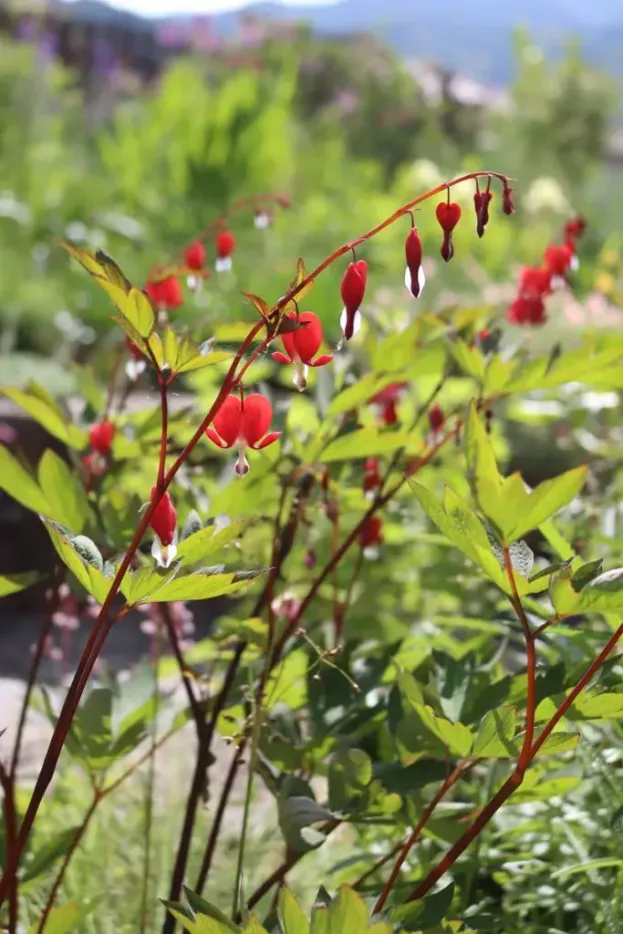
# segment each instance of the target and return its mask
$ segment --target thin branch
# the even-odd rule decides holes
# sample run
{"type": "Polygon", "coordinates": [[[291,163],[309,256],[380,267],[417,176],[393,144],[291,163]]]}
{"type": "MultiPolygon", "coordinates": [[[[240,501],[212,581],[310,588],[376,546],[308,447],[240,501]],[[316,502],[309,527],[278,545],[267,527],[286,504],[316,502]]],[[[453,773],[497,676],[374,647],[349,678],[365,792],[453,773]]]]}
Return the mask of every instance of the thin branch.
{"type": "Polygon", "coordinates": [[[529,764],[531,759],[530,752],[534,735],[536,711],[536,667],[537,661],[535,639],[518,593],[509,548],[505,545],[503,549],[504,563],[512,594],[511,602],[520,621],[525,641],[527,668],[526,672],[527,682],[526,719],[524,737],[517,764],[519,768],[525,770],[529,764]]]}

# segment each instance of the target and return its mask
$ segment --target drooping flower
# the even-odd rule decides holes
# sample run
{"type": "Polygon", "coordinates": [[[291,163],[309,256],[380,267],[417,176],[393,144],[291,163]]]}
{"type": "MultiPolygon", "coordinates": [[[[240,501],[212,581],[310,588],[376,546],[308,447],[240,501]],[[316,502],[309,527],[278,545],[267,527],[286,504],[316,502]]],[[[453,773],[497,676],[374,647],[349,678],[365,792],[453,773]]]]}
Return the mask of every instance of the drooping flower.
{"type": "MultiPolygon", "coordinates": [[[[299,327],[295,330],[282,334],[281,339],[286,353],[277,351],[272,353],[272,358],[277,362],[284,365],[294,364],[294,370],[293,382],[302,391],[307,387],[307,376],[309,367],[318,367],[328,364],[333,359],[331,354],[325,354],[313,359],[323,342],[323,334],[321,322],[315,314],[310,311],[304,311],[298,317],[299,327]]],[[[297,319],[296,312],[291,312],[286,316],[295,322],[297,319]]]]}
{"type": "Polygon", "coordinates": [[[232,394],[228,395],[215,416],[213,426],[206,429],[206,436],[221,449],[236,447],[238,451],[238,457],[235,466],[235,472],[242,476],[248,472],[249,466],[245,454],[247,448],[260,450],[277,441],[281,432],[268,432],[272,418],[272,407],[269,400],[261,394],[256,393],[242,398],[232,394]]]}
{"type": "Polygon", "coordinates": [[[533,297],[519,297],[514,300],[507,312],[506,317],[509,323],[517,325],[541,325],[545,323],[547,319],[545,305],[543,298],[538,296],[533,297]]]}
{"type": "Polygon", "coordinates": [[[201,271],[205,263],[206,255],[205,247],[201,240],[195,240],[186,250],[184,255],[185,259],[185,263],[188,268],[197,271],[201,271]]]}
{"type": "Polygon", "coordinates": [[[441,431],[445,423],[445,415],[441,406],[435,405],[430,410],[428,414],[428,418],[431,431],[435,434],[441,431]]]}
{"type": "Polygon", "coordinates": [[[550,270],[545,267],[527,267],[522,270],[519,277],[518,289],[520,297],[528,299],[541,298],[551,293],[551,281],[552,275],[550,270]]]}
{"type": "Polygon", "coordinates": [[[406,288],[414,298],[418,298],[425,284],[425,277],[422,265],[422,243],[417,229],[414,225],[410,230],[405,242],[405,256],[406,260],[405,283],[406,288]]]}
{"type": "Polygon", "coordinates": [[[366,494],[370,494],[381,485],[382,479],[379,470],[378,460],[375,458],[367,458],[364,463],[364,468],[363,489],[366,494]]]}
{"type": "MultiPolygon", "coordinates": [[[[154,533],[154,541],[150,552],[160,567],[168,568],[174,559],[177,552],[176,541],[176,533],[177,521],[176,512],[170,495],[167,490],[158,503],[151,519],[150,525],[154,533]]],[[[158,487],[154,486],[151,492],[152,502],[156,497],[158,487]]]]}
{"type": "Polygon", "coordinates": [[[341,295],[344,306],[340,320],[345,340],[349,340],[359,329],[360,323],[359,309],[364,299],[367,280],[367,262],[363,260],[351,262],[344,273],[341,284],[341,295]]]}
{"type": "Polygon", "coordinates": [[[568,242],[570,240],[574,241],[578,238],[583,235],[587,225],[586,219],[583,216],[579,215],[564,224],[564,231],[565,237],[568,242]]]}
{"type": "Polygon", "coordinates": [[[476,229],[478,237],[482,238],[489,220],[489,206],[494,194],[488,188],[484,192],[477,189],[474,195],[474,204],[476,216],[476,229]]]}
{"type": "Polygon", "coordinates": [[[459,221],[461,216],[461,208],[459,204],[448,200],[447,202],[442,202],[437,205],[436,212],[437,219],[444,233],[440,252],[443,259],[447,262],[454,256],[454,249],[452,239],[452,233],[459,221]]]}
{"type": "Polygon", "coordinates": [[[154,282],[147,282],[145,290],[155,306],[160,310],[167,311],[171,311],[176,309],[182,305],[184,300],[181,285],[178,279],[174,276],[169,276],[165,278],[154,282]]]}
{"type": "Polygon", "coordinates": [[[359,533],[359,544],[366,554],[371,557],[375,555],[377,548],[383,543],[382,528],[382,521],[380,517],[376,516],[369,516],[365,521],[362,526],[359,533]]]}
{"type": "Polygon", "coordinates": [[[223,230],[216,235],[215,242],[215,247],[217,255],[215,266],[217,272],[226,272],[230,270],[232,266],[232,261],[231,256],[235,248],[236,243],[235,238],[233,233],[227,230],[223,230]]]}
{"type": "Polygon", "coordinates": [[[108,420],[104,420],[91,426],[89,433],[89,438],[91,449],[98,454],[103,455],[108,455],[111,449],[116,429],[115,425],[108,420]]]}
{"type": "Polygon", "coordinates": [[[380,419],[385,426],[392,426],[398,422],[397,406],[404,390],[409,384],[405,382],[397,382],[390,384],[379,391],[369,399],[370,404],[378,406],[380,419]]]}
{"type": "Polygon", "coordinates": [[[565,243],[551,243],[547,248],[543,256],[543,263],[549,270],[553,278],[558,279],[563,279],[567,271],[572,268],[573,258],[573,251],[569,245],[565,243]]]}
{"type": "Polygon", "coordinates": [[[503,213],[509,216],[515,213],[515,207],[513,195],[513,189],[506,180],[503,185],[502,198],[502,207],[503,213]]]}

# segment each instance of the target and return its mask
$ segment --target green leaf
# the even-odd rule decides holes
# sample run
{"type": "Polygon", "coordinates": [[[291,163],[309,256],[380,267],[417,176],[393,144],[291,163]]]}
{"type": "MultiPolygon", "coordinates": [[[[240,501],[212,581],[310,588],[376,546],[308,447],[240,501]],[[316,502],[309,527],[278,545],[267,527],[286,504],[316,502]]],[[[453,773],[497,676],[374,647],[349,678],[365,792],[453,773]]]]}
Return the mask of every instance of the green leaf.
{"type": "Polygon", "coordinates": [[[11,400],[40,424],[53,436],[64,442],[69,447],[80,450],[86,446],[87,440],[86,433],[76,428],[69,420],[67,416],[54,399],[44,388],[34,381],[30,381],[25,391],[14,387],[6,387],[2,389],[3,394],[11,400]]]}
{"type": "Polygon", "coordinates": [[[450,353],[460,368],[466,373],[481,383],[484,381],[485,373],[485,359],[479,348],[475,346],[470,346],[459,338],[454,338],[448,345],[450,353]]]}
{"type": "Polygon", "coordinates": [[[405,931],[425,931],[439,924],[444,918],[450,909],[454,893],[454,881],[450,883],[440,890],[415,903],[408,903],[393,910],[391,914],[392,920],[399,922],[405,931]]]}
{"type": "Polygon", "coordinates": [[[150,566],[145,566],[135,571],[128,571],[122,581],[120,590],[129,604],[136,605],[146,602],[154,592],[167,583],[175,578],[179,570],[179,563],[176,563],[172,568],[166,569],[150,566]]]}
{"type": "Polygon", "coordinates": [[[101,570],[90,561],[86,561],[67,538],[50,522],[44,520],[44,524],[49,534],[55,549],[63,562],[80,583],[99,603],[103,603],[110,589],[111,581],[105,577],[101,570]]]}
{"type": "Polygon", "coordinates": [[[571,578],[571,585],[576,592],[580,592],[586,585],[599,576],[602,570],[603,559],[598,559],[587,563],[575,570],[571,578]]]}
{"type": "Polygon", "coordinates": [[[587,698],[580,696],[575,702],[568,716],[573,719],[595,719],[599,720],[618,719],[623,718],[623,694],[609,693],[606,693],[587,698]]]}
{"type": "Polygon", "coordinates": [[[585,585],[578,597],[576,608],[576,612],[598,612],[603,613],[618,612],[623,609],[623,568],[616,568],[602,573],[585,585]]]}
{"type": "Polygon", "coordinates": [[[481,722],[471,750],[472,756],[485,758],[503,756],[514,755],[515,748],[512,742],[516,732],[517,712],[516,707],[504,706],[488,712],[481,722]]]}
{"type": "Polygon", "coordinates": [[[403,447],[407,447],[413,440],[410,435],[393,432],[385,432],[373,427],[366,427],[343,435],[330,442],[322,453],[322,461],[326,463],[330,462],[363,458],[393,452],[403,447]]]}
{"type": "MultiPolygon", "coordinates": [[[[43,934],[69,934],[76,930],[83,911],[77,901],[70,901],[59,905],[55,905],[51,910],[43,930],[43,934]]],[[[38,934],[40,923],[40,918],[37,918],[33,923],[28,930],[28,934],[38,934]]]]}
{"type": "Polygon", "coordinates": [[[241,535],[245,527],[245,521],[235,521],[220,529],[215,525],[209,525],[185,537],[178,546],[177,559],[187,564],[192,564],[202,561],[220,551],[241,535]]]}
{"type": "Polygon", "coordinates": [[[461,723],[453,723],[435,714],[430,707],[412,703],[411,707],[417,714],[423,725],[435,736],[439,739],[444,747],[452,754],[463,756],[469,755],[473,741],[473,736],[469,728],[461,723]]]}
{"type": "Polygon", "coordinates": [[[331,418],[357,408],[368,401],[378,392],[395,381],[395,377],[387,376],[381,377],[377,374],[368,374],[360,379],[337,394],[333,398],[327,412],[327,417],[331,418]]]}
{"type": "Polygon", "coordinates": [[[65,855],[80,829],[79,825],[56,832],[43,842],[30,856],[24,867],[21,882],[26,883],[35,879],[39,876],[48,871],[61,856],[65,855]]]}
{"type": "Polygon", "coordinates": [[[365,934],[369,925],[369,914],[367,906],[361,897],[350,887],[342,884],[339,889],[337,897],[333,899],[328,909],[327,928],[327,934],[365,934]]]}
{"type": "Polygon", "coordinates": [[[0,445],[0,489],[4,490],[10,496],[29,510],[48,516],[51,511],[49,503],[33,477],[9,451],[6,447],[0,445]]]}
{"type": "Polygon", "coordinates": [[[365,793],[373,778],[373,767],[372,760],[363,750],[355,749],[337,751],[331,762],[329,769],[329,799],[330,807],[337,811],[349,811],[365,793]]]}
{"type": "Polygon", "coordinates": [[[38,465],[38,480],[43,493],[50,504],[56,520],[73,532],[80,533],[84,527],[90,512],[88,501],[83,485],[72,472],[66,462],[62,459],[52,450],[48,449],[44,453],[38,465]]]}
{"type": "Polygon", "coordinates": [[[297,852],[305,852],[315,849],[324,842],[325,836],[317,830],[321,825],[335,817],[332,812],[318,804],[314,799],[298,795],[288,796],[282,793],[279,798],[278,803],[279,826],[286,842],[297,852]]]}
{"type": "Polygon", "coordinates": [[[533,529],[537,528],[548,519],[555,515],[560,509],[567,505],[579,494],[586,480],[587,468],[583,466],[568,471],[557,477],[543,482],[529,494],[527,506],[522,515],[517,515],[514,524],[507,534],[513,538],[518,539],[533,529]]]}
{"type": "Polygon", "coordinates": [[[0,575],[0,598],[11,594],[19,592],[31,586],[42,578],[35,572],[26,572],[26,573],[10,575],[0,575]]]}
{"type": "Polygon", "coordinates": [[[204,899],[203,897],[184,886],[184,894],[190,910],[196,915],[201,914],[216,921],[235,934],[240,930],[221,910],[204,899]]]}
{"type": "Polygon", "coordinates": [[[198,572],[182,577],[175,578],[149,594],[149,602],[165,602],[212,599],[218,597],[235,593],[245,588],[257,577],[265,572],[260,570],[246,573],[253,576],[241,579],[240,573],[223,573],[209,574],[198,572]]]}
{"type": "Polygon", "coordinates": [[[296,900],[292,892],[287,886],[283,886],[279,893],[277,909],[278,913],[279,923],[283,934],[309,934],[310,926],[306,917],[296,900]]]}

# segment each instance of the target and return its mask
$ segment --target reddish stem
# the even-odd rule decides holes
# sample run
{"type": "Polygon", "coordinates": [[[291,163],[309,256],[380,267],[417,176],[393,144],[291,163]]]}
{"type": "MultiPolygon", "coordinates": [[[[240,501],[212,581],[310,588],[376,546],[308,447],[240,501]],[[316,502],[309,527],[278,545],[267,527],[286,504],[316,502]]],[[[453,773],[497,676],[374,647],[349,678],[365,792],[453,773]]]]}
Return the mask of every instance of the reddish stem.
{"type": "Polygon", "coordinates": [[[484,178],[490,179],[494,177],[506,184],[509,180],[505,175],[495,172],[472,172],[459,177],[449,182],[444,182],[420,196],[404,205],[383,221],[359,237],[341,246],[323,261],[297,285],[291,288],[270,310],[273,315],[282,309],[324,271],[343,255],[354,251],[357,246],[372,238],[407,214],[420,204],[434,196],[464,182],[484,178]]]}
{"type": "Polygon", "coordinates": [[[194,889],[196,893],[201,894],[211,867],[221,829],[222,823],[238,769],[241,763],[243,753],[246,746],[247,737],[243,736],[234,754],[222,788],[217,808],[215,812],[208,841],[194,889]]]}
{"type": "MultiPolygon", "coordinates": [[[[435,884],[455,862],[522,782],[525,771],[518,763],[513,772],[490,801],[483,809],[465,833],[444,856],[437,865],[417,887],[407,900],[409,902],[417,900],[426,895],[435,884]]],[[[529,750],[528,765],[532,762],[541,747],[578,696],[605,661],[623,635],[623,623],[621,623],[599,654],[589,666],[576,685],[565,698],[529,750]]]]}
{"type": "Polygon", "coordinates": [[[145,509],[133,538],[112,582],[110,589],[103,603],[67,694],[47,750],[25,815],[0,883],[0,906],[4,900],[16,872],[20,857],[42,800],[51,781],[74,715],[91,672],[114,621],[109,621],[108,616],[114,599],[148,528],[155,510],[179,469],[201,438],[228,394],[238,366],[248,348],[265,325],[261,320],[251,330],[239,348],[213,404],[194,434],[164,477],[161,488],[145,509]]]}
{"type": "Polygon", "coordinates": [[[418,822],[400,850],[399,856],[385,885],[374,906],[373,914],[380,913],[400,873],[401,869],[411,850],[419,838],[422,831],[436,808],[470,764],[463,759],[447,777],[424,810],[418,822]]]}

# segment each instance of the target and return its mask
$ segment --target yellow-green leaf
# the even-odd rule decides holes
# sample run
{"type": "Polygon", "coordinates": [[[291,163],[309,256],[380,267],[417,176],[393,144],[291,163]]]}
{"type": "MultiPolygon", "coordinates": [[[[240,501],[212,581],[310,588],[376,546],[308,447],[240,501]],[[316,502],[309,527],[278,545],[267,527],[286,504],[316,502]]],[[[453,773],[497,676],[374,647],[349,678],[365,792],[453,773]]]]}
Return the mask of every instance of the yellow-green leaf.
{"type": "Polygon", "coordinates": [[[57,521],[76,534],[80,533],[84,527],[90,512],[88,501],[83,485],[73,473],[65,462],[53,450],[49,449],[44,452],[38,467],[38,477],[41,489],[51,507],[51,511],[57,521]]]}
{"type": "Polygon", "coordinates": [[[47,500],[36,481],[26,469],[9,451],[6,447],[0,445],[0,489],[4,490],[10,496],[29,510],[46,515],[51,511],[47,500]]]}

